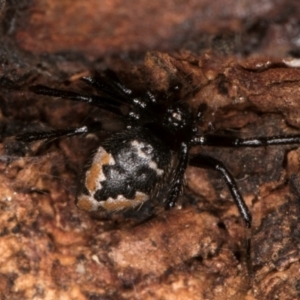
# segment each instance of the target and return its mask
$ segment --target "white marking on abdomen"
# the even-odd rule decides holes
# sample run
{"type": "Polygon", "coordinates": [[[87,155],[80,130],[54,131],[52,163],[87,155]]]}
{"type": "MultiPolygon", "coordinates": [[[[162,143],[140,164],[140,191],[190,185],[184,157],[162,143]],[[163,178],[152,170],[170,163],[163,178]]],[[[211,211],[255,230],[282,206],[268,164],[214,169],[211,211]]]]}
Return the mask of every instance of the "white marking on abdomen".
{"type": "Polygon", "coordinates": [[[147,160],[149,168],[155,170],[158,176],[160,176],[165,172],[161,169],[159,169],[156,162],[152,160],[151,161],[152,157],[150,154],[145,153],[142,149],[143,148],[148,148],[151,153],[153,152],[153,147],[149,144],[145,144],[136,140],[135,140],[131,142],[131,144],[137,151],[138,156],[147,160]]]}

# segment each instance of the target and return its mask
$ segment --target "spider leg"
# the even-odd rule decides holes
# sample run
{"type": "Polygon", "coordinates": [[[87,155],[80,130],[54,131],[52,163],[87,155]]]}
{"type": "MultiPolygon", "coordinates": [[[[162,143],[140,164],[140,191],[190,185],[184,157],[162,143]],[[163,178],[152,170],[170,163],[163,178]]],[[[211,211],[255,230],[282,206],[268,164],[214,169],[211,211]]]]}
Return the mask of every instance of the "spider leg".
{"type": "Polygon", "coordinates": [[[200,145],[212,146],[227,147],[260,147],[274,145],[283,145],[300,144],[300,135],[282,135],[266,137],[252,138],[241,138],[229,136],[213,135],[203,135],[201,136],[197,136],[193,138],[191,143],[193,146],[200,145]]]}
{"type": "Polygon", "coordinates": [[[125,101],[129,103],[131,103],[132,97],[132,91],[124,86],[119,80],[117,76],[114,72],[110,70],[106,70],[106,71],[99,73],[97,73],[95,77],[85,77],[81,78],[83,81],[90,85],[94,87],[98,90],[106,94],[115,98],[120,98],[120,97],[125,101]]]}
{"type": "Polygon", "coordinates": [[[170,190],[171,191],[168,197],[167,201],[166,208],[173,208],[175,205],[179,195],[181,191],[183,180],[184,174],[188,163],[188,159],[189,147],[187,143],[183,142],[181,145],[179,155],[179,160],[178,164],[174,173],[174,177],[171,183],[170,190]]]}
{"type": "Polygon", "coordinates": [[[67,137],[83,134],[99,131],[102,127],[100,123],[92,123],[94,124],[73,128],[62,129],[39,132],[29,132],[21,134],[16,135],[15,138],[16,140],[24,142],[30,142],[43,139],[56,138],[58,138],[64,136],[69,136],[67,137]]]}
{"type": "Polygon", "coordinates": [[[120,99],[121,102],[138,107],[138,108],[143,109],[150,103],[155,103],[156,101],[154,96],[150,91],[146,92],[145,97],[139,98],[141,97],[134,97],[132,91],[122,84],[114,72],[110,70],[97,74],[95,77],[86,77],[80,78],[85,82],[90,85],[94,87],[101,92],[105,93],[107,95],[116,99],[120,99]]]}
{"type": "MultiPolygon", "coordinates": [[[[122,86],[122,88],[117,85],[114,84],[116,83],[111,82],[107,85],[97,78],[89,77],[83,77],[82,80],[101,91],[110,96],[115,98],[122,99],[122,102],[124,102],[130,105],[133,105],[143,109],[144,108],[146,107],[148,101],[143,101],[143,99],[138,98],[134,97],[131,95],[131,90],[128,89],[122,86]],[[126,92],[126,91],[130,91],[130,93],[126,92]]],[[[144,99],[148,100],[148,97],[144,99]]]]}
{"type": "Polygon", "coordinates": [[[120,102],[114,99],[107,97],[92,95],[84,95],[74,92],[50,88],[46,86],[42,85],[36,85],[31,87],[30,86],[30,90],[37,94],[48,95],[48,96],[59,97],[71,100],[78,102],[83,102],[104,109],[120,116],[124,115],[121,111],[120,106],[120,102]]]}
{"type": "Polygon", "coordinates": [[[222,176],[225,181],[234,200],[238,208],[241,215],[245,222],[247,227],[251,228],[252,217],[246,204],[238,189],[238,188],[233,176],[231,174],[223,164],[223,163],[218,160],[208,156],[202,155],[198,155],[189,160],[189,164],[193,166],[202,168],[215,170],[219,172],[222,176]]]}
{"type": "MultiPolygon", "coordinates": [[[[123,97],[132,99],[132,90],[129,89],[125,86],[122,83],[119,79],[115,72],[109,69],[100,74],[101,76],[105,78],[107,83],[117,92],[119,93],[119,96],[123,96],[123,97]]],[[[147,102],[150,102],[155,103],[156,101],[156,99],[150,90],[146,91],[145,95],[147,102]]]]}

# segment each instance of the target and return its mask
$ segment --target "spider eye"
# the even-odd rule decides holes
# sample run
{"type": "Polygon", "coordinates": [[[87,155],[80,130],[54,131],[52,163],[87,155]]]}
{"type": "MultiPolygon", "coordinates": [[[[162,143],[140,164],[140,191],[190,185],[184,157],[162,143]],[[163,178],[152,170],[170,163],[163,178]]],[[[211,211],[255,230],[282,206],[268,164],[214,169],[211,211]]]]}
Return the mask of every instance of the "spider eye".
{"type": "Polygon", "coordinates": [[[174,112],[172,115],[173,118],[179,121],[183,120],[182,119],[182,117],[180,113],[174,112]]]}

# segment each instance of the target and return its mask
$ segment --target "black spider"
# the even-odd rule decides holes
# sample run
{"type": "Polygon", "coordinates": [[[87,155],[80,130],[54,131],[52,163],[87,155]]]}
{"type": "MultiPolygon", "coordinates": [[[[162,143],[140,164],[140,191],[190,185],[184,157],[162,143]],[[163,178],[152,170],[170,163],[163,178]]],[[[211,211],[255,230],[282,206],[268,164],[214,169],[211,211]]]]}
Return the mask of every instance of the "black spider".
{"type": "MultiPolygon", "coordinates": [[[[263,137],[246,139],[202,133],[197,131],[196,124],[202,117],[203,113],[201,109],[196,114],[192,113],[188,105],[179,99],[175,102],[159,101],[148,91],[141,97],[135,97],[130,89],[126,88],[112,72],[104,72],[95,77],[83,77],[82,80],[99,91],[101,95],[83,95],[75,92],[53,89],[46,86],[38,85],[31,88],[34,93],[64,98],[93,105],[117,115],[125,123],[125,130],[115,133],[105,139],[94,153],[86,167],[79,186],[76,203],[79,208],[89,211],[94,211],[109,214],[139,207],[145,203],[160,197],[160,191],[167,190],[167,195],[160,200],[168,208],[174,207],[183,185],[184,172],[188,164],[197,167],[215,170],[219,172],[225,181],[247,227],[251,228],[251,215],[238,189],[234,178],[221,162],[211,157],[200,154],[190,157],[189,153],[192,146],[202,145],[220,147],[258,147],[271,145],[300,144],[300,135],[263,137]]],[[[17,140],[28,142],[43,139],[84,134],[101,130],[102,123],[97,123],[76,128],[63,129],[45,132],[34,132],[17,135],[17,140]]]]}

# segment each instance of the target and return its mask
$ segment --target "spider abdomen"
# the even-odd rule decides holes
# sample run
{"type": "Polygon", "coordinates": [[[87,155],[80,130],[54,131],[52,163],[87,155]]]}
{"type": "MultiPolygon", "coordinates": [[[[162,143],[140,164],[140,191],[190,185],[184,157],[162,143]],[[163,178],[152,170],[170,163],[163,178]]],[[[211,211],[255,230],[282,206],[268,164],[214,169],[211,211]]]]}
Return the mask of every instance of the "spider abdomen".
{"type": "Polygon", "coordinates": [[[77,198],[77,204],[79,208],[89,211],[100,211],[110,213],[138,207],[153,197],[159,189],[166,175],[171,162],[171,152],[160,138],[154,136],[151,131],[143,127],[137,127],[132,129],[128,129],[115,134],[103,142],[94,154],[82,178],[80,192],[77,198]]]}

